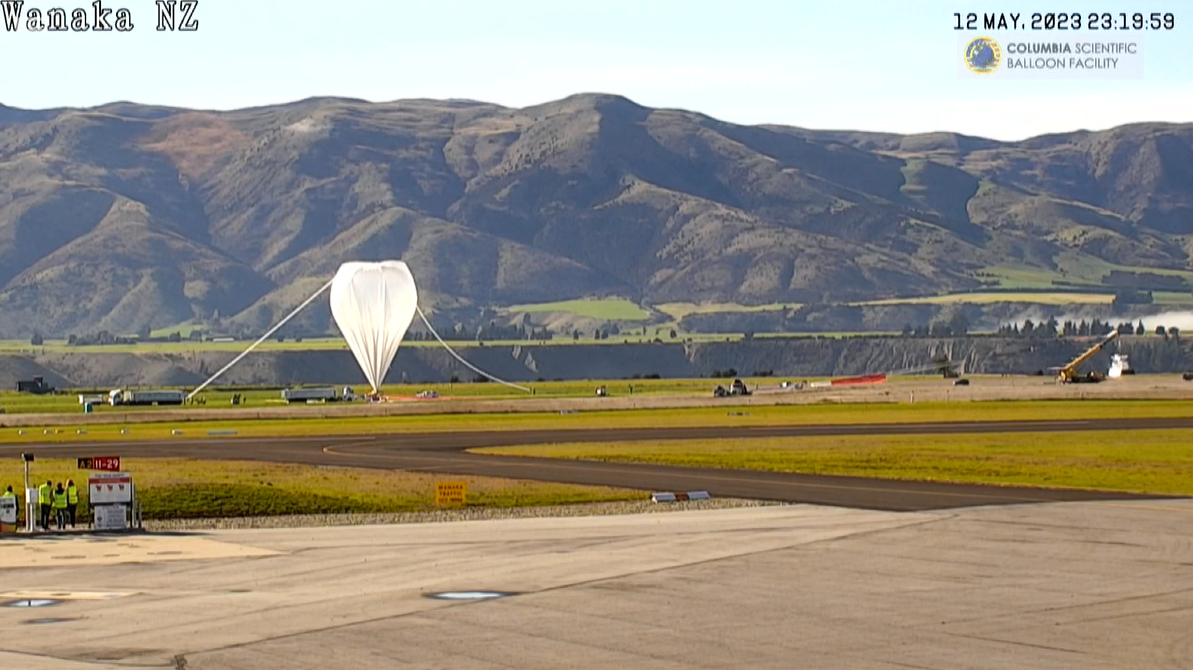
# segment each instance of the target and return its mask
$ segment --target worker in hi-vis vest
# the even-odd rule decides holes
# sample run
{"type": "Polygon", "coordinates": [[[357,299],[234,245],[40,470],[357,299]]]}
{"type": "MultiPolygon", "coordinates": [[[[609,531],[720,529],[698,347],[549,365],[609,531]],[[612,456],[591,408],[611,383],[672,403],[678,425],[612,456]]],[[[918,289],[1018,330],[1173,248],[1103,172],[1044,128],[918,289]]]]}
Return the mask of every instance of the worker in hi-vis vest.
{"type": "Polygon", "coordinates": [[[79,502],[78,490],[72,479],[68,480],[66,488],[67,496],[67,505],[69,521],[71,528],[75,528],[77,510],[79,502]]]}
{"type": "Polygon", "coordinates": [[[52,503],[52,483],[49,481],[39,487],[40,523],[41,530],[48,530],[52,503]]]}
{"type": "Polygon", "coordinates": [[[54,509],[57,529],[61,530],[65,528],[67,516],[67,493],[61,482],[59,482],[56,489],[53,493],[53,500],[52,505],[54,509]]]}

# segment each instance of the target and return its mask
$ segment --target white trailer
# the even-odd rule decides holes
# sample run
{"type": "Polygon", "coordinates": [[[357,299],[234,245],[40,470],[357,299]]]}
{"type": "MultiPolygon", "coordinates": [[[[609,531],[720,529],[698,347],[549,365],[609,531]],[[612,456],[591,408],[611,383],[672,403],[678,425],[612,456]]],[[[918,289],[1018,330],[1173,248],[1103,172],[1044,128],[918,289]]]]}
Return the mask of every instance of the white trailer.
{"type": "Polygon", "coordinates": [[[109,392],[109,403],[114,406],[121,405],[184,405],[186,395],[183,391],[169,390],[131,391],[116,389],[109,392]]]}
{"type": "Polygon", "coordinates": [[[1111,365],[1108,372],[1108,377],[1112,379],[1116,379],[1120,378],[1124,375],[1131,375],[1135,372],[1130,366],[1127,355],[1119,354],[1113,354],[1111,358],[1111,365]]]}
{"type": "Polygon", "coordinates": [[[335,401],[339,398],[337,389],[330,387],[324,388],[308,388],[288,389],[282,390],[282,398],[289,403],[317,401],[331,402],[335,401]]]}

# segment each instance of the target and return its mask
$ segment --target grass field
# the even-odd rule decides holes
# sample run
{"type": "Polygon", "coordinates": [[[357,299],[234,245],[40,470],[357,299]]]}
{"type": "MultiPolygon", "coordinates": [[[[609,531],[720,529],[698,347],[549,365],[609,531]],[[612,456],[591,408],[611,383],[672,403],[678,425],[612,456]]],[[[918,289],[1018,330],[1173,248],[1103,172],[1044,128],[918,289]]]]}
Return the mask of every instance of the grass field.
{"type": "Polygon", "coordinates": [[[1111,294],[1067,292],[1059,291],[1046,293],[1024,292],[1007,292],[965,293],[913,298],[882,300],[852,303],[861,306],[870,306],[908,304],[989,304],[1003,302],[1011,302],[1055,305],[1078,304],[1110,304],[1115,296],[1111,294]]]}
{"type": "Polygon", "coordinates": [[[1164,305],[1175,305],[1182,306],[1193,305],[1193,293],[1173,292],[1153,292],[1153,297],[1155,304],[1164,305]]]}
{"type": "Polygon", "coordinates": [[[483,431],[722,426],[828,425],[854,423],[880,423],[1057,420],[1184,417],[1193,414],[1193,401],[1086,400],[1082,401],[1017,401],[938,403],[851,405],[847,404],[702,408],[582,412],[574,414],[534,413],[431,415],[329,419],[292,419],[105,425],[75,425],[52,428],[0,429],[1,443],[29,444],[89,441],[172,440],[171,430],[183,430],[182,438],[205,436],[206,431],[237,430],[240,437],[355,435],[425,432],[483,431]]]}
{"type": "MultiPolygon", "coordinates": [[[[241,353],[253,342],[246,339],[229,342],[197,341],[167,342],[152,342],[129,344],[71,346],[64,340],[46,340],[43,345],[33,346],[26,340],[0,340],[0,353],[14,354],[61,353],[153,353],[157,354],[211,352],[241,353]]],[[[623,332],[600,340],[590,337],[575,338],[557,334],[553,340],[488,340],[481,342],[470,340],[448,340],[449,347],[457,350],[483,346],[493,347],[534,346],[618,345],[651,343],[655,337],[655,326],[647,326],[647,335],[623,332]]],[[[345,340],[337,337],[305,338],[300,342],[289,339],[283,342],[268,340],[255,347],[254,352],[285,351],[349,351],[345,340]]],[[[741,334],[699,333],[685,333],[674,341],[667,337],[668,326],[658,325],[663,342],[695,341],[721,341],[741,338],[741,334]]],[[[404,340],[401,347],[440,347],[439,342],[432,340],[404,340]]]]}
{"type": "Polygon", "coordinates": [[[814,437],[641,443],[577,444],[478,449],[478,453],[663,464],[899,479],[1112,490],[1159,494],[1193,495],[1193,430],[1151,430],[1147,431],[1101,431],[1062,433],[977,434],[961,436],[929,435],[814,437]]]}
{"type": "MultiPolygon", "coordinates": [[[[872,331],[860,332],[856,331],[850,332],[843,331],[841,332],[816,332],[794,333],[783,332],[777,333],[755,333],[755,339],[781,339],[818,338],[837,339],[859,337],[876,337],[895,336],[900,335],[900,331],[872,331]]],[[[971,334],[979,334],[978,331],[971,331],[971,334]]]]}
{"type": "MultiPolygon", "coordinates": [[[[30,353],[53,352],[94,353],[173,353],[218,352],[238,353],[246,349],[253,341],[248,339],[229,342],[199,341],[165,342],[152,342],[129,344],[71,346],[62,340],[46,340],[42,346],[32,346],[28,341],[8,340],[0,341],[0,353],[30,353]]],[[[306,338],[299,342],[289,339],[283,342],[268,340],[257,346],[253,351],[308,351],[349,350],[343,338],[333,337],[320,338],[306,338]]],[[[605,344],[623,344],[644,339],[641,335],[635,337],[624,335],[598,341],[592,338],[582,338],[578,340],[562,337],[547,341],[550,345],[605,344]]],[[[484,341],[483,346],[536,346],[540,341],[510,340],[484,341]]],[[[442,345],[435,341],[407,340],[402,343],[402,347],[438,347],[442,345]]],[[[468,340],[447,342],[454,349],[482,346],[480,342],[468,340]]]]}
{"type": "MultiPolygon", "coordinates": [[[[592,397],[597,386],[605,386],[610,396],[621,396],[635,395],[649,395],[710,392],[718,384],[724,384],[724,379],[632,379],[618,380],[525,382],[518,384],[534,391],[533,395],[521,390],[494,383],[453,383],[389,385],[381,387],[384,395],[410,397],[424,390],[434,390],[445,398],[498,399],[592,397]]],[[[240,389],[214,386],[214,390],[206,390],[197,397],[206,399],[206,405],[185,405],[180,409],[195,410],[207,408],[232,408],[248,410],[284,406],[280,389],[240,389]],[[233,407],[230,403],[234,394],[241,395],[243,404],[233,407]]],[[[0,406],[7,414],[40,413],[83,413],[76,393],[65,393],[61,395],[36,395],[0,390],[0,406]]],[[[752,389],[761,383],[773,386],[778,383],[775,379],[742,377],[752,389]]],[[[93,408],[96,413],[126,413],[128,408],[103,405],[93,408]]],[[[158,411],[181,408],[167,407],[138,407],[135,411],[158,411]]],[[[369,387],[362,385],[354,387],[357,394],[367,393],[369,387]]]]}
{"type": "MultiPolygon", "coordinates": [[[[651,312],[626,299],[582,299],[547,303],[516,305],[504,308],[503,311],[510,313],[526,312],[531,313],[558,312],[611,321],[645,321],[651,318],[651,312]]],[[[656,305],[651,309],[668,316],[677,321],[690,314],[698,314],[729,312],[750,312],[777,311],[787,308],[795,309],[799,307],[798,303],[749,306],[733,303],[710,302],[702,303],[676,302],[656,305]]],[[[670,323],[666,326],[671,327],[675,323],[670,323]]]]}
{"type": "MultiPolygon", "coordinates": [[[[996,279],[999,287],[1005,289],[1028,288],[1055,288],[1054,280],[1065,280],[1064,274],[1036,268],[1009,266],[994,266],[981,268],[982,279],[996,279]]],[[[1098,284],[1098,280],[1092,280],[1088,283],[1098,284]]],[[[1078,281],[1074,278],[1069,281],[1078,281]]]]}
{"type": "Polygon", "coordinates": [[[503,308],[504,312],[515,313],[525,312],[530,313],[557,312],[570,313],[586,317],[611,321],[644,321],[650,318],[650,313],[627,299],[582,299],[547,303],[516,305],[503,308]]]}
{"type": "MultiPolygon", "coordinates": [[[[640,326],[604,339],[558,335],[553,340],[459,340],[447,341],[451,349],[462,350],[476,347],[603,346],[634,344],[652,344],[657,337],[666,345],[687,342],[735,342],[743,339],[743,333],[690,333],[678,328],[675,322],[646,324],[646,335],[641,334],[640,326]],[[673,339],[668,334],[674,328],[678,336],[673,339]]],[[[32,355],[48,353],[161,354],[193,354],[211,352],[237,354],[248,348],[252,341],[215,342],[209,341],[151,342],[135,344],[70,346],[63,340],[46,340],[42,345],[34,346],[25,340],[0,340],[0,354],[19,355],[32,355]]],[[[304,338],[300,343],[289,338],[283,342],[268,340],[255,348],[253,352],[349,351],[342,337],[304,338]]],[[[758,332],[753,335],[759,339],[782,338],[841,338],[898,335],[898,331],[829,331],[825,332],[758,332]]],[[[1056,299],[1058,304],[1068,304],[1059,296],[1087,294],[1069,294],[1057,292],[1044,294],[993,293],[989,294],[964,294],[977,300],[1002,300],[1031,302],[1031,296],[1042,295],[1041,302],[1056,299]]],[[[917,302],[947,303],[965,300],[958,295],[886,300],[863,304],[893,304],[917,302]]],[[[1193,304],[1193,295],[1168,293],[1156,295],[1157,304],[1193,304]]],[[[437,341],[407,340],[402,343],[403,348],[441,347],[437,341]]],[[[746,308],[750,311],[766,311],[783,308],[782,304],[746,308]]],[[[1104,298],[1101,294],[1088,294],[1104,298]]]]}
{"type": "Polygon", "coordinates": [[[150,337],[168,337],[173,333],[178,332],[180,336],[184,338],[189,337],[191,332],[196,329],[200,330],[204,330],[203,324],[197,324],[192,321],[187,321],[170,327],[154,329],[150,331],[150,337]]]}
{"type": "Polygon", "coordinates": [[[724,312],[739,313],[774,311],[780,311],[786,308],[797,309],[802,305],[798,303],[778,304],[772,304],[752,306],[746,306],[735,303],[701,303],[677,302],[656,305],[655,309],[677,320],[692,314],[720,313],[724,312]]]}
{"type": "MultiPolygon", "coordinates": [[[[466,481],[468,507],[500,507],[533,506],[644,499],[646,494],[627,490],[500,479],[358,469],[264,463],[244,461],[198,461],[182,459],[129,459],[123,459],[122,468],[133,475],[145,519],[236,517],[302,514],[403,512],[435,509],[434,492],[437,481],[466,481]]],[[[76,469],[74,460],[38,459],[31,472],[33,482],[74,480],[80,487],[80,495],[85,501],[87,472],[76,469]]],[[[11,484],[17,491],[24,485],[21,462],[0,462],[0,489],[11,484]]],[[[80,503],[80,514],[86,510],[85,502],[80,503]]]]}
{"type": "Polygon", "coordinates": [[[1113,271],[1148,273],[1181,277],[1193,283],[1193,271],[1170,269],[1161,269],[1113,264],[1098,258],[1074,251],[1064,251],[1057,254],[1054,258],[1058,271],[1021,267],[1011,265],[987,267],[980,270],[991,278],[997,279],[1001,288],[1044,288],[1055,287],[1054,281],[1099,285],[1103,277],[1113,271]]]}

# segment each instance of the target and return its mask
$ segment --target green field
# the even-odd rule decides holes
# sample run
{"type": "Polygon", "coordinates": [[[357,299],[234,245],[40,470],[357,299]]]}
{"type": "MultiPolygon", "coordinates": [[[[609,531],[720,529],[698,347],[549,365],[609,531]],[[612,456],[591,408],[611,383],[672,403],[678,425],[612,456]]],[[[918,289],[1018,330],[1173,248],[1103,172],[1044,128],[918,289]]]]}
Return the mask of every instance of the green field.
{"type": "Polygon", "coordinates": [[[205,330],[204,325],[191,321],[188,321],[169,327],[150,330],[150,337],[168,337],[173,333],[177,332],[183,338],[189,337],[190,333],[194,330],[205,330]]]}
{"type": "MultiPolygon", "coordinates": [[[[64,340],[46,340],[42,345],[34,346],[25,340],[0,340],[0,353],[11,354],[65,353],[186,353],[213,352],[240,353],[249,347],[253,340],[244,339],[230,342],[194,341],[72,346],[64,340]]],[[[665,342],[694,341],[719,341],[740,339],[742,334],[698,333],[686,333],[673,341],[668,335],[669,325],[646,326],[648,335],[641,334],[640,328],[630,333],[623,332],[600,340],[583,336],[578,339],[558,333],[552,340],[447,340],[452,349],[459,350],[475,347],[554,346],[643,344],[652,342],[656,335],[665,342]]],[[[333,337],[305,338],[300,342],[288,339],[283,342],[268,340],[255,347],[254,352],[285,351],[310,351],[349,350],[343,338],[333,337]]],[[[439,342],[432,340],[403,340],[401,347],[440,347],[439,342]]]]}
{"type": "Polygon", "coordinates": [[[644,321],[651,317],[650,313],[629,300],[623,299],[582,299],[556,302],[518,305],[503,308],[503,311],[510,313],[530,313],[563,312],[591,318],[612,321],[644,321]]]}
{"type": "Polygon", "coordinates": [[[746,306],[735,303],[720,303],[716,302],[702,303],[676,302],[659,304],[655,309],[677,320],[689,315],[694,314],[723,313],[723,312],[740,313],[778,311],[789,308],[793,310],[799,308],[802,304],[796,303],[759,305],[755,306],[746,306]]]}
{"type": "MultiPolygon", "coordinates": [[[[462,476],[449,476],[407,472],[234,461],[198,461],[183,459],[122,459],[122,468],[133,475],[145,519],[238,517],[307,514],[407,512],[434,509],[434,490],[437,481],[466,481],[468,507],[521,507],[641,499],[647,495],[629,490],[462,476]]],[[[86,514],[86,471],[77,470],[75,461],[63,459],[38,459],[33,465],[31,478],[34,482],[74,480],[80,487],[80,514],[86,514]]],[[[23,486],[22,464],[16,460],[0,462],[0,489],[11,484],[18,492],[23,486]]]]}
{"type": "Polygon", "coordinates": [[[722,426],[831,425],[863,422],[879,423],[1053,420],[1186,417],[1193,414],[1193,401],[1086,400],[1082,401],[1016,401],[856,405],[836,404],[743,407],[729,406],[680,409],[589,411],[567,414],[540,412],[490,414],[442,414],[326,419],[247,419],[243,421],[176,421],[157,423],[94,425],[79,424],[49,428],[0,428],[0,443],[31,444],[82,441],[119,441],[172,439],[172,430],[184,431],[180,439],[205,436],[207,431],[237,430],[240,437],[357,435],[429,432],[722,426]]]}
{"type": "MultiPolygon", "coordinates": [[[[519,386],[531,389],[534,394],[493,382],[477,382],[388,385],[381,388],[386,396],[411,397],[424,390],[434,390],[443,398],[466,399],[510,399],[590,397],[598,386],[605,386],[609,397],[634,395],[699,394],[711,391],[716,385],[726,383],[726,379],[650,379],[520,382],[519,386]]],[[[114,407],[102,405],[94,407],[96,414],[172,410],[229,409],[248,410],[286,406],[279,388],[266,389],[222,387],[216,385],[204,390],[197,398],[205,399],[207,404],[192,404],[181,407],[114,407]],[[241,395],[242,405],[230,405],[233,395],[241,395]]],[[[41,413],[83,413],[78,400],[79,392],[65,392],[60,395],[36,395],[0,390],[0,407],[8,414],[41,413]]],[[[751,389],[760,385],[774,387],[779,381],[773,378],[752,378],[745,375],[744,379],[751,389]]],[[[358,385],[353,388],[358,395],[368,392],[368,386],[358,385]]],[[[344,385],[338,385],[330,385],[338,389],[344,385]]]]}
{"type": "Polygon", "coordinates": [[[477,453],[662,464],[897,479],[1110,490],[1158,494],[1193,495],[1193,430],[1148,430],[1144,431],[1099,431],[1064,433],[1015,433],[999,434],[808,437],[642,443],[574,444],[476,449],[477,453]]]}
{"type": "MultiPolygon", "coordinates": [[[[553,312],[574,314],[578,316],[611,321],[646,321],[652,317],[651,311],[644,308],[627,299],[582,299],[556,302],[516,305],[502,309],[508,313],[546,313],[553,312]]],[[[669,316],[675,322],[690,314],[700,314],[730,312],[740,313],[745,312],[778,311],[788,308],[795,309],[801,306],[797,303],[748,306],[730,302],[708,302],[702,303],[676,302],[656,305],[652,309],[657,312],[669,316]]],[[[663,324],[670,328],[674,323],[663,324]]]]}
{"type": "Polygon", "coordinates": [[[861,306],[871,306],[909,304],[989,304],[1003,302],[1011,302],[1055,305],[1078,304],[1110,304],[1114,298],[1113,294],[1066,292],[1058,291],[1045,293],[1029,292],[1004,292],[964,293],[912,298],[899,298],[852,303],[861,306]]]}
{"type": "MultiPolygon", "coordinates": [[[[778,333],[755,333],[755,339],[787,339],[814,338],[837,339],[859,337],[876,337],[897,336],[901,333],[897,331],[878,331],[856,332],[817,332],[795,333],[782,332],[778,333]]],[[[978,334],[978,331],[971,331],[971,334],[978,334]]]]}
{"type": "MultiPolygon", "coordinates": [[[[1065,251],[1057,254],[1054,260],[1058,269],[1054,271],[1010,265],[986,267],[979,271],[991,276],[986,279],[997,279],[1001,288],[1057,288],[1054,281],[1100,285],[1103,277],[1113,271],[1148,273],[1181,277],[1193,284],[1193,271],[1120,265],[1107,262],[1101,259],[1074,251],[1065,251]]],[[[1072,290],[1080,290],[1078,286],[1072,290]]]]}
{"type": "Polygon", "coordinates": [[[1193,293],[1173,292],[1153,292],[1153,299],[1155,304],[1164,305],[1173,305],[1184,306],[1193,305],[1193,293]]]}
{"type": "MultiPolygon", "coordinates": [[[[8,340],[0,341],[0,353],[72,352],[77,353],[174,353],[219,352],[238,353],[248,348],[253,342],[247,339],[228,342],[199,341],[165,342],[151,342],[132,344],[70,346],[63,340],[46,340],[42,346],[32,346],[28,341],[8,340]]],[[[349,350],[343,338],[333,337],[319,338],[305,338],[300,342],[289,339],[282,342],[275,340],[268,340],[255,347],[254,352],[281,351],[306,351],[349,350]]],[[[591,338],[573,339],[569,337],[561,337],[548,341],[552,345],[601,344],[621,344],[642,341],[644,337],[624,335],[598,340],[591,338]]],[[[482,343],[471,340],[447,341],[454,350],[480,346],[535,346],[540,341],[514,340],[493,340],[482,343]]],[[[437,341],[407,340],[402,343],[402,347],[441,347],[437,341]]]]}

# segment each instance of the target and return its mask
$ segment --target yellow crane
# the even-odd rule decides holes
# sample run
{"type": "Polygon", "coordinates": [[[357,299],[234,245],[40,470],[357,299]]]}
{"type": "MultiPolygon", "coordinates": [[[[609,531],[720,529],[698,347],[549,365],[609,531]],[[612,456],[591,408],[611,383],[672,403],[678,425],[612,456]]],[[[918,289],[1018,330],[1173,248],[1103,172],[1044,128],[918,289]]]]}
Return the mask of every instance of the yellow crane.
{"type": "Polygon", "coordinates": [[[1101,382],[1105,377],[1095,372],[1083,377],[1078,375],[1077,371],[1080,366],[1095,355],[1104,347],[1119,336],[1119,332],[1115,329],[1102,341],[1091,347],[1064,366],[1058,369],[1057,382],[1062,383],[1089,382],[1101,382]]]}

